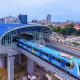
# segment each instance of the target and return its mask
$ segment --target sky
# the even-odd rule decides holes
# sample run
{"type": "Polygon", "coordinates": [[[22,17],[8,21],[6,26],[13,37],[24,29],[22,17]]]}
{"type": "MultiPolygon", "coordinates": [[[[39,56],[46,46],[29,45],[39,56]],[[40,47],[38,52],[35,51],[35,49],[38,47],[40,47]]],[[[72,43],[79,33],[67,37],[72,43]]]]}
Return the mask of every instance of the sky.
{"type": "Polygon", "coordinates": [[[80,0],[0,0],[0,18],[11,15],[13,16],[17,16],[19,14],[27,14],[28,16],[28,21],[31,21],[33,19],[37,19],[39,20],[46,19],[46,15],[49,14],[53,15],[52,16],[52,21],[54,22],[58,21],[60,22],[68,20],[79,21],[80,21],[80,0]]]}

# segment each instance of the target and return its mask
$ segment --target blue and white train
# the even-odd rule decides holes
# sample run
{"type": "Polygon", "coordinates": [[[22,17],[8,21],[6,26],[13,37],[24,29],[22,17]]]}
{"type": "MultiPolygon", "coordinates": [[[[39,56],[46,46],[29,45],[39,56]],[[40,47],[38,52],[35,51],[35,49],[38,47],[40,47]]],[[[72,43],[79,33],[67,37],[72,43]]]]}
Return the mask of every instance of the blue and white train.
{"type": "Polygon", "coordinates": [[[29,41],[27,41],[23,39],[16,39],[17,43],[17,47],[18,46],[28,51],[42,59],[45,60],[51,64],[58,67],[59,68],[63,70],[69,74],[70,74],[79,80],[80,80],[80,59],[74,57],[69,55],[67,55],[59,51],[55,50],[49,48],[44,46],[42,47],[39,46],[39,44],[29,41]]]}

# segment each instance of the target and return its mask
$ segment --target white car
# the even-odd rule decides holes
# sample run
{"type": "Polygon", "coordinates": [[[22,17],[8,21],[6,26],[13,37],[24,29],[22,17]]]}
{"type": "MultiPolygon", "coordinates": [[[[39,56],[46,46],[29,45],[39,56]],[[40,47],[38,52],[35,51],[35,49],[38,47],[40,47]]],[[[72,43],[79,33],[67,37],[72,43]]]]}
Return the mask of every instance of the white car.
{"type": "Polygon", "coordinates": [[[34,75],[30,76],[31,75],[28,75],[28,79],[32,80],[36,80],[38,78],[34,75]]]}

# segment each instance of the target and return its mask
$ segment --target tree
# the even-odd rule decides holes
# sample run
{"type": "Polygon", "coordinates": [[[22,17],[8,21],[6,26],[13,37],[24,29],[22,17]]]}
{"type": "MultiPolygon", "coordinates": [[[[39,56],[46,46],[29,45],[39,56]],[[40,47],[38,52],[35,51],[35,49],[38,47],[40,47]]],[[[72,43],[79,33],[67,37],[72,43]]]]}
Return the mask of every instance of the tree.
{"type": "Polygon", "coordinates": [[[60,27],[56,27],[52,29],[54,33],[55,32],[61,33],[60,32],[61,28],[60,27]]]}
{"type": "Polygon", "coordinates": [[[76,30],[76,35],[80,36],[80,30],[76,30]]]}
{"type": "Polygon", "coordinates": [[[53,29],[53,26],[51,25],[47,25],[52,29],[53,29]]]}
{"type": "Polygon", "coordinates": [[[65,27],[61,29],[60,33],[63,35],[69,35],[74,34],[76,30],[74,28],[74,24],[70,24],[65,26],[63,26],[65,27]]]}
{"type": "Polygon", "coordinates": [[[74,27],[74,24],[73,23],[65,26],[64,27],[64,28],[59,27],[61,26],[52,28],[53,32],[57,32],[63,35],[64,36],[71,35],[75,34],[73,35],[80,35],[80,30],[76,30],[74,27]]]}

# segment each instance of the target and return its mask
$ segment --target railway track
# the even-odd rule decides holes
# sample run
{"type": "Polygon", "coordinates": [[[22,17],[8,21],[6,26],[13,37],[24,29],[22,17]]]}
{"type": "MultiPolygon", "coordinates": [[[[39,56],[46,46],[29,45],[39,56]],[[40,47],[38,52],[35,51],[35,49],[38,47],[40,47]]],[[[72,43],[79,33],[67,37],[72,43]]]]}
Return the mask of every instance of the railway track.
{"type": "MultiPolygon", "coordinates": [[[[71,53],[67,51],[61,49],[53,46],[52,44],[54,43],[50,42],[47,42],[46,40],[46,46],[50,47],[52,49],[58,50],[66,54],[68,54],[77,58],[80,58],[80,56],[76,54],[71,53]],[[51,45],[50,46],[50,44],[51,44],[51,45]]],[[[64,47],[65,47],[65,46],[64,45],[64,47]]]]}

